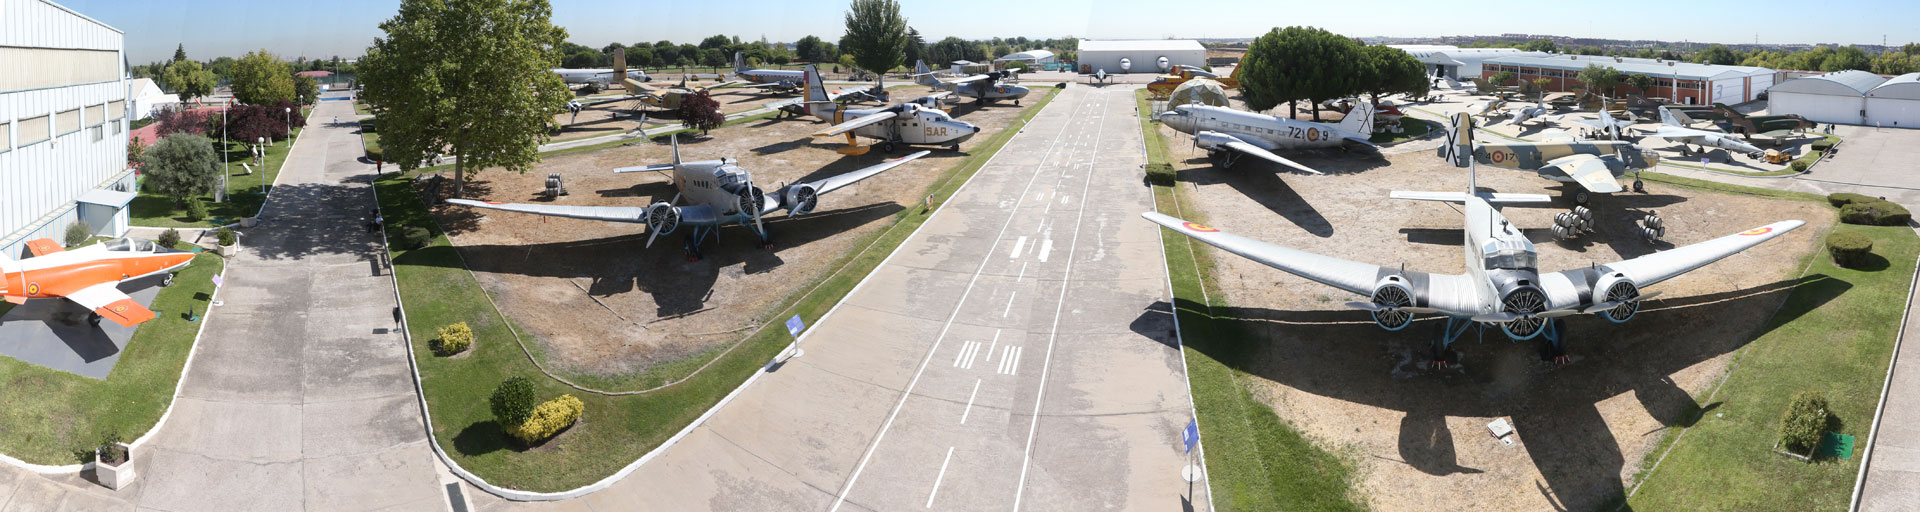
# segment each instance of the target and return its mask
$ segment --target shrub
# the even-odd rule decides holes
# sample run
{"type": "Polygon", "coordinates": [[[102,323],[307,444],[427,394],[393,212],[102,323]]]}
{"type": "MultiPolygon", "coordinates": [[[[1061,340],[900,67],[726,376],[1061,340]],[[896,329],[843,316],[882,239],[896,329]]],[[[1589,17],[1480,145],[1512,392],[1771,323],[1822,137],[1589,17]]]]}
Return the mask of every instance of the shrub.
{"type": "Polygon", "coordinates": [[[103,436],[97,450],[98,462],[104,463],[110,466],[116,466],[128,460],[128,452],[118,445],[123,441],[117,431],[110,431],[103,436]]]}
{"type": "Polygon", "coordinates": [[[1829,150],[1836,144],[1830,140],[1815,141],[1810,146],[1813,151],[1822,152],[1829,150]]]}
{"type": "Polygon", "coordinates": [[[1795,159],[1790,164],[1790,168],[1796,172],[1805,172],[1809,165],[1807,161],[1795,159]]]}
{"type": "Polygon", "coordinates": [[[1174,186],[1176,179],[1176,172],[1170,164],[1162,163],[1148,164],[1146,172],[1149,183],[1156,185],[1167,186],[1174,186]]]}
{"type": "Polygon", "coordinates": [[[188,220],[196,222],[205,220],[209,215],[208,210],[203,201],[198,197],[187,199],[186,210],[186,216],[188,220]]]}
{"type": "Polygon", "coordinates": [[[92,236],[93,228],[83,221],[70,224],[66,229],[64,235],[65,246],[71,248],[79,245],[87,241],[92,236]]]}
{"type": "Polygon", "coordinates": [[[235,233],[229,228],[221,228],[216,231],[216,239],[219,245],[224,246],[233,246],[237,240],[235,233]]]}
{"type": "Polygon", "coordinates": [[[416,226],[406,226],[400,229],[400,247],[404,250],[414,250],[426,247],[432,242],[432,237],[430,232],[424,228],[416,226]]]}
{"type": "Polygon", "coordinates": [[[510,431],[516,426],[523,425],[532,414],[535,404],[535,391],[532,381],[522,376],[514,376],[506,379],[498,386],[489,399],[491,410],[495,418],[503,428],[510,431]]]}
{"type": "Polygon", "coordinates": [[[1838,232],[1828,237],[1826,244],[1833,261],[1837,265],[1844,268],[1858,268],[1866,262],[1866,257],[1871,253],[1872,245],[1871,238],[1856,232],[1838,232]]]}
{"type": "Polygon", "coordinates": [[[461,322],[440,328],[435,339],[430,344],[435,353],[445,356],[456,354],[464,350],[470,346],[473,340],[473,334],[467,323],[461,322]]]}
{"type": "Polygon", "coordinates": [[[177,230],[169,228],[158,236],[157,243],[161,246],[171,248],[177,246],[181,239],[180,234],[177,230]]]}
{"type": "Polygon", "coordinates": [[[219,179],[224,169],[210,139],[197,135],[177,133],[162,138],[143,152],[141,167],[145,177],[141,185],[144,190],[173,199],[173,205],[184,205],[188,198],[210,194],[219,184],[219,179]]]}
{"type": "Polygon", "coordinates": [[[510,434],[525,443],[532,444],[548,439],[562,430],[574,424],[584,412],[584,403],[569,393],[540,404],[523,423],[507,429],[510,434]]]}
{"type": "Polygon", "coordinates": [[[371,161],[379,162],[384,160],[383,148],[375,147],[370,147],[365,149],[365,157],[371,161]]]}
{"type": "Polygon", "coordinates": [[[1026,63],[1018,61],[1010,61],[1005,67],[1005,69],[1017,70],[1022,71],[1029,69],[1029,67],[1026,63]]]}
{"type": "Polygon", "coordinates": [[[1886,226],[1903,225],[1907,224],[1911,215],[1905,208],[1890,202],[1878,200],[1867,202],[1856,202],[1847,204],[1841,208],[1841,221],[1848,224],[1886,226]]]}
{"type": "Polygon", "coordinates": [[[1841,207],[1847,204],[1858,202],[1866,202],[1879,201],[1879,199],[1873,197],[1860,194],[1850,193],[1837,193],[1827,196],[1829,203],[1836,207],[1841,207]]]}
{"type": "Polygon", "coordinates": [[[1822,394],[1810,390],[1796,393],[1792,398],[1780,421],[1781,444],[1789,451],[1796,453],[1810,453],[1817,445],[1828,421],[1829,415],[1825,398],[1822,394]]]}

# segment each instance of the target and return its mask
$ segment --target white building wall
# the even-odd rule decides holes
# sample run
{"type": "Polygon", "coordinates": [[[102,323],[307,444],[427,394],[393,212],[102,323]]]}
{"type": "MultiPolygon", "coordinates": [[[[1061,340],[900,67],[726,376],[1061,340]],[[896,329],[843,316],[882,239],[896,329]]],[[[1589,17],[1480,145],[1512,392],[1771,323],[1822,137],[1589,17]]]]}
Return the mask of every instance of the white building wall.
{"type": "Polygon", "coordinates": [[[1912,128],[1920,128],[1920,100],[1897,98],[1880,98],[1868,97],[1866,101],[1868,113],[1868,125],[1889,127],[1912,128]]]}
{"type": "Polygon", "coordinates": [[[90,49],[120,51],[123,47],[123,34],[119,31],[56,4],[39,0],[0,0],[0,46],[36,48],[90,49]]]}
{"type": "MultiPolygon", "coordinates": [[[[132,190],[131,173],[127,170],[126,149],[128,137],[126,103],[128,88],[122,59],[116,58],[111,75],[118,78],[108,81],[19,90],[0,90],[0,123],[9,123],[9,136],[0,141],[0,250],[15,258],[23,241],[41,237],[59,239],[68,224],[78,219],[74,201],[89,190],[105,187],[132,190]],[[42,116],[54,118],[50,139],[22,146],[19,120],[42,116]],[[76,109],[81,112],[78,126],[60,125],[58,113],[76,109]],[[115,102],[122,102],[117,116],[103,108],[115,102]],[[93,127],[99,126],[97,141],[93,127]]],[[[44,0],[0,0],[0,47],[64,50],[91,50],[122,52],[123,36],[119,31],[44,0]]],[[[6,68],[12,63],[0,61],[0,75],[16,71],[6,68]]]]}
{"type": "Polygon", "coordinates": [[[1713,80],[1709,83],[1710,91],[1710,98],[1712,102],[1723,103],[1731,105],[1742,103],[1748,100],[1746,89],[1746,76],[1713,80]]]}
{"type": "Polygon", "coordinates": [[[1825,95],[1774,91],[1769,93],[1768,110],[1769,114],[1797,114],[1811,121],[1826,123],[1855,124],[1862,124],[1861,111],[1864,107],[1863,97],[1857,96],[1825,95]]]}
{"type": "Polygon", "coordinates": [[[1120,60],[1125,57],[1131,61],[1131,73],[1157,74],[1162,72],[1157,66],[1158,57],[1166,56],[1171,66],[1187,65],[1199,67],[1206,66],[1206,53],[1204,49],[1194,50],[1116,50],[1112,51],[1100,50],[1093,51],[1081,50],[1078,55],[1078,65],[1087,67],[1089,71],[1104,69],[1110,74],[1121,73],[1120,60]]]}

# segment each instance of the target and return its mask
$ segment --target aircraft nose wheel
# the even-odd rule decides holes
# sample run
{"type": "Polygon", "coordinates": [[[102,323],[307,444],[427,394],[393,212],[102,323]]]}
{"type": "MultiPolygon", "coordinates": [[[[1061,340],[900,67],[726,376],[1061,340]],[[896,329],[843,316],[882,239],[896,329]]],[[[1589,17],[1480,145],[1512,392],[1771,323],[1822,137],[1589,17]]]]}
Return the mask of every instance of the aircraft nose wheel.
{"type": "Polygon", "coordinates": [[[91,326],[98,327],[100,324],[103,318],[100,314],[96,313],[89,313],[88,321],[91,326]]]}
{"type": "Polygon", "coordinates": [[[162,287],[168,287],[173,286],[176,274],[168,273],[164,278],[161,284],[162,287]]]}
{"type": "Polygon", "coordinates": [[[881,147],[884,152],[889,153],[893,153],[895,150],[895,144],[890,141],[882,143],[881,147]]]}

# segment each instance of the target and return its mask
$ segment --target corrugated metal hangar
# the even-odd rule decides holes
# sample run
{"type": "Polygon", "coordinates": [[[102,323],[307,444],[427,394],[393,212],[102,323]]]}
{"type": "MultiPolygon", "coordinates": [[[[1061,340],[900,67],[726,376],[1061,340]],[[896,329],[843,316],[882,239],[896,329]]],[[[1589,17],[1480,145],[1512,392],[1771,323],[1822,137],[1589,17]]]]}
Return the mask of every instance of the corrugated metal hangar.
{"type": "MultiPolygon", "coordinates": [[[[96,190],[125,192],[133,190],[133,172],[127,167],[127,81],[123,55],[124,33],[48,0],[8,0],[0,8],[0,94],[0,195],[0,251],[17,260],[27,240],[45,238],[60,240],[68,225],[85,217],[102,221],[91,225],[99,236],[122,236],[125,231],[124,211],[82,211],[80,198],[96,190]]],[[[87,208],[125,208],[124,195],[95,193],[87,208]]]]}
{"type": "Polygon", "coordinates": [[[1768,90],[1768,113],[1773,114],[1796,114],[1816,122],[1911,127],[1920,124],[1920,83],[1915,83],[1920,76],[1915,74],[1903,75],[1892,80],[1866,71],[1847,70],[1788,80],[1768,90]]]}
{"type": "Polygon", "coordinates": [[[1867,124],[1876,126],[1913,128],[1920,127],[1920,73],[1910,73],[1887,80],[1868,92],[1866,98],[1867,124]]]}
{"type": "Polygon", "coordinates": [[[1201,67],[1206,65],[1206,49],[1196,40],[1080,40],[1079,44],[1078,61],[1081,73],[1091,73],[1097,70],[1104,70],[1108,73],[1160,73],[1180,65],[1201,67]]]}

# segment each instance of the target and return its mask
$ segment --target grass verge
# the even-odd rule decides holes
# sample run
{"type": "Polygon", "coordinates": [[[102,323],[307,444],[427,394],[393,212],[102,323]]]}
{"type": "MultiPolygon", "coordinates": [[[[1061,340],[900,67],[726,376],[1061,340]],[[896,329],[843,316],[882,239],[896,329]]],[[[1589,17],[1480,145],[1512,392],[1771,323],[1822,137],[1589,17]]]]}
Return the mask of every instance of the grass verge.
{"type": "Polygon", "coordinates": [[[1402,117],[1401,124],[1403,133],[1380,132],[1376,133],[1370,138],[1370,142],[1377,144],[1383,144],[1403,140],[1417,139],[1426,135],[1438,127],[1438,123],[1414,118],[1410,116],[1402,117]]]}
{"type": "Polygon", "coordinates": [[[1873,238],[1875,258],[1862,270],[1839,268],[1822,250],[1815,253],[1806,275],[1815,279],[1796,288],[1781,309],[1766,325],[1764,333],[1747,346],[1711,403],[1682,438],[1673,430],[1661,442],[1672,449],[1651,451],[1641,467],[1651,467],[1663,452],[1668,454],[1660,466],[1635,478],[1644,483],[1628,504],[1642,510],[1844,510],[1848,505],[1861,458],[1804,462],[1773,453],[1780,419],[1790,396],[1805,389],[1823,392],[1837,421],[1828,429],[1865,442],[1900,322],[1920,240],[1907,226],[1878,227],[1837,224],[1832,233],[1857,232],[1873,238]]]}
{"type": "MultiPolygon", "coordinates": [[[[853,247],[830,267],[841,271],[815,278],[781,306],[773,321],[748,334],[739,347],[720,356],[710,367],[669,387],[641,395],[611,396],[580,392],[544,375],[529,361],[451,245],[422,206],[404,174],[390,174],[376,181],[382,211],[391,226],[423,226],[435,231],[432,245],[418,250],[391,252],[395,273],[405,307],[422,384],[431,412],[429,420],[440,448],[464,468],[497,486],[548,493],[580,487],[608,476],[659,445],[719,401],[791,342],[780,322],[795,314],[815,322],[932,214],[924,209],[909,208],[896,215],[890,227],[862,237],[853,247]],[[515,375],[534,379],[541,400],[571,392],[587,405],[581,422],[546,444],[530,448],[511,443],[492,416],[486,398],[503,379],[515,375]],[[438,327],[464,321],[473,329],[476,342],[465,354],[451,358],[434,356],[427,344],[438,327]]],[[[977,148],[970,157],[950,169],[928,191],[938,197],[949,197],[1019,130],[1010,126],[977,148]]],[[[1022,121],[1029,119],[1054,97],[1056,88],[1020,115],[1022,121]]]]}
{"type": "MultiPolygon", "coordinates": [[[[214,286],[210,278],[222,271],[224,260],[207,252],[179,272],[174,286],[161,289],[151,308],[159,317],[141,325],[128,342],[112,372],[106,380],[97,380],[0,356],[0,404],[0,433],[0,452],[34,464],[57,465],[74,464],[92,460],[93,451],[110,432],[129,442],[151,429],[171,403],[173,393],[201,324],[186,320],[189,311],[205,315],[214,286]]],[[[0,315],[13,305],[0,305],[0,315]]],[[[187,249],[192,246],[183,243],[176,248],[187,249]]]]}
{"type": "MultiPolygon", "coordinates": [[[[1251,337],[1235,318],[1212,315],[1213,307],[1226,305],[1204,293],[1209,287],[1217,289],[1213,262],[1204,246],[1170,230],[1161,234],[1174,296],[1192,394],[1199,418],[1213,503],[1218,510],[1360,510],[1366,508],[1354,490],[1356,465],[1350,460],[1317,447],[1255,396],[1244,379],[1252,378],[1241,368],[1251,362],[1252,348],[1237,342],[1251,337]]],[[[1165,144],[1152,120],[1144,89],[1137,93],[1150,165],[1165,162],[1165,144]]],[[[1157,211],[1204,223],[1204,216],[1180,208],[1182,192],[1175,187],[1153,186],[1157,211]]]]}
{"type": "Polygon", "coordinates": [[[243,164],[252,165],[253,159],[248,146],[237,141],[227,143],[227,202],[213,203],[211,194],[201,196],[207,207],[209,218],[195,222],[186,217],[184,208],[176,209],[171,198],[142,189],[131,203],[129,214],[131,225],[139,227],[180,228],[203,228],[224,225],[258,213],[298,135],[305,128],[296,128],[287,140],[278,142],[267,150],[263,165],[254,167],[252,174],[247,174],[243,164]]]}

